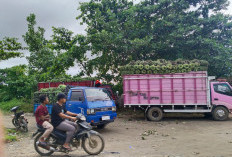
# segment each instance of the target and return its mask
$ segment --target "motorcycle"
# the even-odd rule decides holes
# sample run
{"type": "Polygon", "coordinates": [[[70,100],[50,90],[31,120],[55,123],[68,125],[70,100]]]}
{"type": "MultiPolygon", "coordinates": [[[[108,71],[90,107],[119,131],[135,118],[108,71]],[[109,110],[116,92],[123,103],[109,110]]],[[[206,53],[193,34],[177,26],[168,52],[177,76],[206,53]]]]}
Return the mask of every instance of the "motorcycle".
{"type": "MultiPolygon", "coordinates": [[[[86,122],[86,118],[82,113],[77,116],[78,121],[77,119],[76,123],[79,125],[79,130],[75,133],[70,142],[72,148],[73,147],[78,148],[81,146],[84,150],[84,151],[90,155],[97,155],[103,151],[105,144],[104,140],[101,134],[93,130],[92,131],[92,126],[86,122]]],[[[66,149],[62,147],[65,141],[66,137],[66,132],[65,132],[55,129],[53,131],[50,135],[46,140],[47,144],[46,146],[42,146],[38,143],[40,138],[43,134],[45,130],[37,125],[38,129],[37,132],[33,134],[33,137],[35,137],[34,142],[34,147],[37,153],[41,155],[42,156],[49,156],[53,154],[55,152],[59,152],[68,153],[70,152],[66,149]]]]}
{"type": "Polygon", "coordinates": [[[25,132],[28,132],[28,122],[24,115],[24,111],[19,112],[17,113],[18,108],[19,110],[19,106],[16,106],[14,107],[9,111],[14,112],[13,119],[12,118],[12,123],[16,128],[17,130],[21,129],[25,132]]]}

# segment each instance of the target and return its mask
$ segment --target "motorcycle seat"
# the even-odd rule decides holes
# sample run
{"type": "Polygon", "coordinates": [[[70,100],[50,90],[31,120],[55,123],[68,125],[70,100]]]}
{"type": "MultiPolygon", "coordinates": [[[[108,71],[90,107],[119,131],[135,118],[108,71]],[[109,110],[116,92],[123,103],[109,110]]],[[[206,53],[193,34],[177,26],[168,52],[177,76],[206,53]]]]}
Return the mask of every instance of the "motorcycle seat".
{"type": "Polygon", "coordinates": [[[37,128],[39,132],[44,132],[46,129],[41,126],[37,124],[37,128]]]}
{"type": "Polygon", "coordinates": [[[16,112],[19,107],[20,106],[16,106],[14,107],[9,111],[13,112],[16,112]]]}
{"type": "Polygon", "coordinates": [[[57,132],[62,134],[66,134],[66,131],[59,130],[54,128],[53,132],[57,132]]]}
{"type": "MultiPolygon", "coordinates": [[[[66,135],[66,131],[59,130],[54,128],[53,132],[56,133],[62,134],[66,135]]],[[[37,128],[39,132],[44,132],[46,129],[41,126],[37,124],[37,128]]]]}
{"type": "Polygon", "coordinates": [[[66,133],[67,132],[63,131],[57,129],[54,129],[53,132],[54,135],[58,137],[59,140],[64,141],[66,138],[66,133]]]}

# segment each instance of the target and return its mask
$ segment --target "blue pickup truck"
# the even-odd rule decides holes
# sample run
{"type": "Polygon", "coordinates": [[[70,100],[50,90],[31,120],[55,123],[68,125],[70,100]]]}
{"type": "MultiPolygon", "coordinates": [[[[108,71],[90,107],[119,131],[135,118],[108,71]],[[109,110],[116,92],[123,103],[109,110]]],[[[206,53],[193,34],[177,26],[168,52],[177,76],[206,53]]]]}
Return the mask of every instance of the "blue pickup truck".
{"type": "MultiPolygon", "coordinates": [[[[83,110],[88,122],[93,126],[97,126],[99,128],[103,128],[109,123],[114,122],[117,116],[116,110],[116,106],[114,101],[107,90],[103,88],[90,87],[86,87],[78,86],[79,87],[70,88],[70,89],[67,94],[66,109],[71,112],[76,113],[81,113],[81,109],[84,109],[83,110]]],[[[52,105],[47,105],[50,113],[52,109],[52,105]]],[[[36,109],[39,104],[35,104],[34,110],[37,110],[36,109]]]]}
{"type": "Polygon", "coordinates": [[[87,87],[74,87],[76,88],[71,88],[68,93],[66,105],[66,109],[69,111],[76,113],[81,113],[81,108],[85,109],[84,110],[84,113],[87,119],[87,123],[88,121],[92,126],[96,126],[100,128],[104,128],[106,124],[111,123],[109,122],[114,122],[117,116],[115,103],[110,96],[110,95],[107,90],[103,88],[87,87]]]}

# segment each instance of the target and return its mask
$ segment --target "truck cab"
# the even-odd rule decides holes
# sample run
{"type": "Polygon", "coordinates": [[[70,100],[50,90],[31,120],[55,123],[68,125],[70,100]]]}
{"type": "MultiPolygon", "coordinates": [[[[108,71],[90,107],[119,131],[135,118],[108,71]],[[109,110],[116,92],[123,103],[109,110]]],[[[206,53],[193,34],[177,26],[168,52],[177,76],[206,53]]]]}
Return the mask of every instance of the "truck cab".
{"type": "Polygon", "coordinates": [[[216,82],[211,82],[211,86],[210,84],[211,90],[211,103],[214,107],[216,109],[212,110],[216,113],[214,113],[218,118],[222,118],[228,115],[229,111],[231,114],[232,110],[232,90],[231,86],[228,82],[222,81],[224,82],[218,81],[216,82]],[[214,111],[215,110],[217,111],[214,111]]]}
{"type": "Polygon", "coordinates": [[[71,112],[76,113],[81,113],[81,109],[84,109],[83,110],[88,122],[93,126],[97,126],[99,128],[103,128],[109,123],[114,122],[117,116],[116,110],[116,106],[109,93],[106,89],[102,88],[90,87],[74,87],[76,88],[71,88],[68,93],[66,105],[66,109],[71,112]]]}

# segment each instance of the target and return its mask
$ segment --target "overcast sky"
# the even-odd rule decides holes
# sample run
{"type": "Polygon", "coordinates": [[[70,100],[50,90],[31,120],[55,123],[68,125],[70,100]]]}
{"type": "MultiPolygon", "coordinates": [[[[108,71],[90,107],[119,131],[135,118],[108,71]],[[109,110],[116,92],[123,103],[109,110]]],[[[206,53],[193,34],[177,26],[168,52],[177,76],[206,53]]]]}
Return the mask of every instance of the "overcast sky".
{"type": "MultiPolygon", "coordinates": [[[[59,27],[64,27],[71,30],[76,33],[81,34],[85,34],[84,29],[86,28],[80,25],[76,19],[80,12],[76,9],[79,7],[79,2],[83,2],[88,0],[0,0],[0,41],[4,36],[13,37],[18,37],[20,42],[23,42],[22,35],[26,33],[27,28],[26,17],[31,13],[35,13],[37,20],[37,24],[42,27],[46,29],[45,36],[50,37],[52,33],[51,29],[52,26],[59,27]]],[[[14,58],[0,63],[0,68],[4,68],[13,66],[21,64],[26,64],[27,62],[25,58],[14,58]]],[[[70,74],[77,74],[77,67],[73,67],[67,72],[70,74]]],[[[231,4],[226,12],[227,13],[232,15],[232,0],[229,0],[231,4]]],[[[27,55],[29,54],[24,54],[27,55]]]]}

